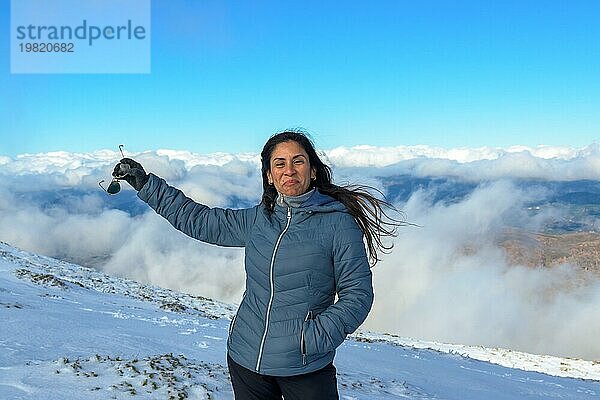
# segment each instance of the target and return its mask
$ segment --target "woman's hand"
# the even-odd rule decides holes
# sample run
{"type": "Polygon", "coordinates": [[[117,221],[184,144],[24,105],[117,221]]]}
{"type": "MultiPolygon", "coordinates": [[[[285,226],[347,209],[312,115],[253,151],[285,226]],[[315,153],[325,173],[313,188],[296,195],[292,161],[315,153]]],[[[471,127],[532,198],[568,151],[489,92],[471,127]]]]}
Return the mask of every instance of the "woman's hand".
{"type": "Polygon", "coordinates": [[[123,158],[115,167],[113,171],[112,176],[118,179],[122,179],[126,181],[138,192],[145,184],[149,178],[141,164],[132,159],[128,158],[123,158]]]}

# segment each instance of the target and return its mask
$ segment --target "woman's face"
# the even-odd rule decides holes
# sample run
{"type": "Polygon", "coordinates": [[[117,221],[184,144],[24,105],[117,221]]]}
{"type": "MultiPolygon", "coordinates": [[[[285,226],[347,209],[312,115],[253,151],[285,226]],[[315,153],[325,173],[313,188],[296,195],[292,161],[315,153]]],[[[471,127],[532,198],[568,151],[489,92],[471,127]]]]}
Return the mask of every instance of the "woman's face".
{"type": "Polygon", "coordinates": [[[271,154],[270,163],[270,170],[266,172],[269,182],[273,184],[279,193],[288,196],[295,196],[303,194],[308,191],[311,182],[311,178],[315,176],[315,172],[310,165],[308,156],[303,147],[294,141],[288,141],[277,144],[271,154]]]}

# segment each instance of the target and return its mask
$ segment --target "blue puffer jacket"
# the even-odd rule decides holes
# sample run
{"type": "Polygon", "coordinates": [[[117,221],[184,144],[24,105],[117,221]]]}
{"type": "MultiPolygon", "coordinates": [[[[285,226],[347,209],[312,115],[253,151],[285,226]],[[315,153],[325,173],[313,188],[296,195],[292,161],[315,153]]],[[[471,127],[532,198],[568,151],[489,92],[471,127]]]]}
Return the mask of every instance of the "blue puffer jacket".
{"type": "Polygon", "coordinates": [[[320,369],[333,361],[336,348],[365,320],[373,301],[372,278],[365,250],[362,233],[353,218],[340,202],[317,191],[298,208],[285,207],[278,204],[270,218],[262,204],[246,209],[231,209],[211,208],[195,202],[157,176],[150,174],[149,180],[137,195],[179,230],[196,239],[221,246],[245,247],[246,290],[236,315],[230,326],[227,352],[233,360],[244,367],[262,374],[278,376],[291,376],[310,372],[320,369]],[[336,292],[339,300],[334,301],[336,292]]]}

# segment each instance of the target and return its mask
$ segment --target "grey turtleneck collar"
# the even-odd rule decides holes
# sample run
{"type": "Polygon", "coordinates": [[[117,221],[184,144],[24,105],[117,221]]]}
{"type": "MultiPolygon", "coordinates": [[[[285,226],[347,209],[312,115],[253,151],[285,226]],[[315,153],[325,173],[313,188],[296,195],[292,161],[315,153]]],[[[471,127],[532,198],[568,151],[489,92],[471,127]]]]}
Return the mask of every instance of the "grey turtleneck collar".
{"type": "Polygon", "coordinates": [[[316,189],[313,187],[312,189],[303,194],[296,196],[287,196],[282,194],[278,192],[278,196],[277,197],[276,202],[281,205],[286,205],[293,208],[297,208],[301,205],[312,196],[316,189]]]}

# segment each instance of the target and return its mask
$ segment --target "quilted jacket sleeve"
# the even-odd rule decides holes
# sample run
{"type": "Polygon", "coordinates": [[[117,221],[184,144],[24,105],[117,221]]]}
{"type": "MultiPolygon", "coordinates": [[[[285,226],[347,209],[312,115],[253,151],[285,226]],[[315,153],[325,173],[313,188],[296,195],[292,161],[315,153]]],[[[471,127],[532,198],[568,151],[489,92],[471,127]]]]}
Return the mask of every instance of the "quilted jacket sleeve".
{"type": "Polygon", "coordinates": [[[212,208],[196,202],[185,196],[183,192],[169,185],[162,179],[149,173],[149,180],[138,193],[138,197],[150,205],[157,213],[165,218],[176,228],[189,236],[202,241],[222,246],[239,247],[245,246],[250,228],[256,217],[257,207],[237,210],[217,208],[212,208]]]}
{"type": "Polygon", "coordinates": [[[366,318],[371,308],[374,296],[372,285],[372,276],[366,253],[362,232],[349,214],[344,213],[345,220],[334,234],[333,247],[333,261],[338,301],[323,312],[304,322],[305,340],[307,354],[323,354],[334,350],[343,343],[347,335],[355,331],[366,318]]]}

